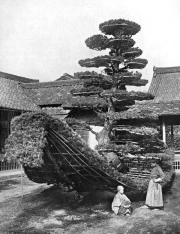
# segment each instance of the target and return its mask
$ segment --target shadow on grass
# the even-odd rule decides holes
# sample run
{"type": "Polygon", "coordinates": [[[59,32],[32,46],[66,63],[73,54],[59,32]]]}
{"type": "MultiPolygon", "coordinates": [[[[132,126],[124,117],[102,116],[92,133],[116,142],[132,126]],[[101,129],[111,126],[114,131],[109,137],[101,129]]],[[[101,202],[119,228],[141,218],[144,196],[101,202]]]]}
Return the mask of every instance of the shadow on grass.
{"type": "MultiPolygon", "coordinates": [[[[87,222],[89,221],[89,217],[94,211],[94,209],[98,209],[106,211],[111,211],[111,204],[114,194],[108,192],[104,192],[94,191],[91,193],[85,194],[84,198],[80,203],[76,196],[75,192],[66,193],[68,192],[63,192],[54,186],[49,187],[51,188],[46,189],[39,193],[30,194],[25,196],[22,200],[20,207],[20,213],[14,218],[13,222],[9,228],[8,233],[40,233],[38,234],[45,233],[49,233],[47,229],[35,231],[36,228],[29,227],[29,223],[33,222],[37,222],[42,223],[42,220],[48,219],[53,211],[58,210],[66,210],[70,216],[77,216],[84,217],[77,220],[67,220],[63,223],[63,227],[67,227],[69,223],[87,222]]],[[[103,215],[102,215],[98,215],[91,219],[89,225],[91,225],[91,222],[99,222],[97,221],[108,217],[103,215]]]]}
{"type": "MultiPolygon", "coordinates": [[[[89,193],[85,194],[84,198],[80,203],[77,198],[75,192],[63,192],[58,188],[54,186],[50,186],[49,188],[42,190],[38,189],[29,194],[24,196],[19,202],[18,212],[11,223],[8,227],[8,234],[19,234],[23,233],[34,234],[47,234],[51,233],[50,228],[60,228],[64,231],[71,227],[71,225],[75,224],[86,223],[86,227],[93,227],[97,224],[103,219],[107,220],[112,217],[111,204],[113,198],[115,194],[107,191],[103,192],[97,191],[92,191],[89,193]],[[61,215],[56,217],[58,221],[62,223],[61,225],[55,224],[51,224],[48,226],[45,222],[50,218],[52,213],[61,210],[66,210],[67,219],[69,215],[69,219],[63,220],[61,215]],[[31,225],[31,223],[36,223],[39,225],[43,224],[41,228],[31,225]],[[106,215],[102,214],[96,210],[101,211],[110,212],[106,215]],[[74,216],[78,216],[81,218],[74,220],[70,219],[74,216]]],[[[177,205],[180,204],[180,177],[177,177],[173,185],[169,191],[166,195],[166,199],[165,208],[170,211],[173,211],[176,215],[180,211],[177,205]]],[[[134,209],[141,206],[145,201],[140,201],[138,202],[133,202],[133,207],[134,209]]]]}
{"type": "Polygon", "coordinates": [[[16,185],[20,183],[19,180],[12,179],[10,180],[4,180],[0,181],[0,192],[4,191],[2,190],[6,190],[10,189],[15,185],[16,185]]]}

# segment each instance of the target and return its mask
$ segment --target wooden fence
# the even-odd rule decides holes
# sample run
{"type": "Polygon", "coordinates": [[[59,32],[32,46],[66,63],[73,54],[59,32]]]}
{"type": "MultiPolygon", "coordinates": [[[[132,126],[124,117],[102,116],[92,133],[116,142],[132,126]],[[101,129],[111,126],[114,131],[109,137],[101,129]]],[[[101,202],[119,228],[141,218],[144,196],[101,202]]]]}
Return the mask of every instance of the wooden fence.
{"type": "Polygon", "coordinates": [[[0,171],[7,171],[20,169],[20,165],[19,164],[14,162],[14,163],[0,162],[0,171]]]}

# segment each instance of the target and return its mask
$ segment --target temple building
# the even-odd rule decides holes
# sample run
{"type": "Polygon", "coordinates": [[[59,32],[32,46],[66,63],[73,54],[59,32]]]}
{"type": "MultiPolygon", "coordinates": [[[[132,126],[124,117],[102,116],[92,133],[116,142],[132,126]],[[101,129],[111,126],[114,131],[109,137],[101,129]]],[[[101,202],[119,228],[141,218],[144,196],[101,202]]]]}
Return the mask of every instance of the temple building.
{"type": "Polygon", "coordinates": [[[180,145],[175,145],[174,132],[176,131],[178,136],[180,133],[178,130],[178,128],[180,124],[180,66],[175,66],[177,67],[154,67],[153,72],[153,76],[148,92],[154,95],[155,97],[153,101],[158,106],[160,106],[161,111],[159,112],[159,116],[161,120],[162,126],[162,134],[163,140],[166,144],[167,143],[168,131],[170,132],[170,138],[171,146],[175,148],[175,169],[179,171],[180,171],[180,145]]]}
{"type": "MultiPolygon", "coordinates": [[[[13,75],[6,73],[0,72],[0,78],[1,82],[0,91],[0,150],[3,154],[3,149],[6,139],[10,132],[10,122],[13,117],[27,111],[33,111],[42,110],[58,118],[62,119],[66,117],[72,117],[82,121],[87,121],[92,125],[96,125],[99,132],[104,123],[94,123],[94,119],[96,119],[96,114],[93,110],[92,106],[94,107],[95,105],[107,108],[105,102],[99,100],[98,96],[85,97],[83,96],[72,96],[71,90],[82,86],[82,81],[76,80],[73,76],[66,74],[54,81],[48,82],[39,82],[38,80],[30,79],[13,75]]],[[[130,125],[134,120],[136,114],[140,122],[143,121],[143,113],[149,111],[150,114],[158,116],[158,123],[162,128],[162,138],[164,142],[175,148],[175,157],[174,168],[178,171],[180,171],[180,146],[175,138],[179,134],[180,136],[180,129],[178,132],[178,127],[180,124],[180,67],[154,67],[153,72],[153,77],[148,92],[155,96],[154,100],[148,101],[144,101],[137,103],[131,108],[130,107],[129,115],[133,114],[129,119],[130,125]]],[[[94,147],[96,143],[94,137],[91,133],[83,129],[79,129],[79,133],[87,143],[94,147]]],[[[16,169],[17,165],[9,167],[1,162],[0,166],[0,170],[16,169]]]]}

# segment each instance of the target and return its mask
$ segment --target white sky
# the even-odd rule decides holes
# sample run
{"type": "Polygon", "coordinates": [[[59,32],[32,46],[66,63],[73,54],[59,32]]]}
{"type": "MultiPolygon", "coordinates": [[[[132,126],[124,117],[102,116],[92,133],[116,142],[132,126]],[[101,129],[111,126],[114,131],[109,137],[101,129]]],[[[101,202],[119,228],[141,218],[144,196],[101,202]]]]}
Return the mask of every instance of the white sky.
{"type": "MultiPolygon", "coordinates": [[[[143,79],[151,80],[153,66],[161,67],[168,66],[180,66],[180,4],[179,0],[0,0],[0,71],[30,78],[38,79],[41,81],[52,81],[58,78],[64,73],[68,73],[72,75],[76,72],[88,70],[87,68],[81,68],[77,62],[81,59],[90,58],[108,53],[105,51],[101,52],[90,50],[85,44],[85,40],[89,37],[101,33],[99,30],[99,24],[111,19],[116,19],[123,18],[137,23],[141,25],[141,31],[133,37],[137,46],[143,50],[142,58],[148,59],[148,65],[143,71],[143,79]]],[[[140,90],[147,90],[149,84],[144,87],[140,90]]]]}

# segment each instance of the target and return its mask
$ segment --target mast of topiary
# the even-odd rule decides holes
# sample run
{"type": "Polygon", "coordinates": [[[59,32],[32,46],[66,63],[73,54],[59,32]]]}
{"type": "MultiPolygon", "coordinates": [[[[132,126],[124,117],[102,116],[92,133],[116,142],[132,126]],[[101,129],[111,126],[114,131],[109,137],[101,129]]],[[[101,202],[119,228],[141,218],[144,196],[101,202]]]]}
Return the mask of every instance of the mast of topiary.
{"type": "Polygon", "coordinates": [[[104,129],[99,133],[95,133],[89,128],[95,134],[100,147],[101,146],[109,144],[112,127],[114,120],[113,116],[114,112],[128,109],[128,106],[133,105],[136,100],[152,99],[152,96],[146,93],[138,92],[126,92],[126,85],[133,86],[144,86],[149,81],[141,79],[141,72],[132,72],[131,69],[141,69],[145,67],[147,63],[147,59],[137,58],[142,54],[142,50],[134,46],[135,42],[131,37],[140,31],[140,25],[130,21],[122,19],[110,20],[99,25],[99,28],[104,35],[100,34],[92,36],[85,41],[86,45],[91,49],[99,51],[107,49],[110,49],[109,55],[95,57],[88,59],[80,60],[79,63],[82,67],[105,67],[101,74],[94,72],[79,72],[74,74],[75,78],[84,79],[84,88],[77,90],[72,90],[73,95],[97,95],[107,101],[108,108],[106,113],[101,113],[101,117],[103,116],[105,120],[104,129]]]}

